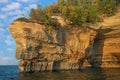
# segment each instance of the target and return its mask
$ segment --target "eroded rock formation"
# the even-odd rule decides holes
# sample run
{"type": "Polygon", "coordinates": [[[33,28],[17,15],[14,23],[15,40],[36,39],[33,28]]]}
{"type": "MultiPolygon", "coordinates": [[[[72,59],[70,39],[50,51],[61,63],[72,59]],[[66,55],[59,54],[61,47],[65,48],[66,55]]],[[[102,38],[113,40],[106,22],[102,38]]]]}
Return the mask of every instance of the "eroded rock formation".
{"type": "Polygon", "coordinates": [[[116,68],[120,68],[120,12],[115,15],[111,17],[104,18],[104,21],[98,25],[101,25],[101,27],[98,31],[98,35],[96,39],[95,40],[94,45],[90,52],[88,57],[88,61],[92,66],[97,67],[114,68],[112,67],[116,68]]]}
{"type": "Polygon", "coordinates": [[[21,72],[40,71],[40,72],[43,71],[62,70],[76,70],[80,69],[83,63],[92,47],[97,34],[98,33],[94,30],[89,28],[82,28],[74,26],[73,26],[69,28],[64,27],[63,29],[62,27],[58,30],[47,30],[47,28],[43,25],[35,23],[30,22],[32,23],[21,21],[23,22],[18,21],[14,21],[9,28],[16,42],[16,58],[20,60],[19,65],[19,71],[21,72]]]}
{"type": "MultiPolygon", "coordinates": [[[[17,21],[13,22],[9,27],[12,34],[16,42],[16,57],[19,61],[20,59],[19,66],[19,71],[22,72],[39,71],[39,72],[43,71],[62,70],[76,70],[80,69],[82,65],[88,65],[88,63],[95,67],[104,67],[109,68],[111,67],[120,68],[120,17],[120,13],[117,13],[117,14],[111,17],[104,18],[104,21],[100,23],[95,27],[89,28],[82,28],[79,26],[65,24],[61,24],[61,28],[58,29],[60,30],[48,30],[44,25],[31,22],[17,21]],[[97,29],[97,26],[101,27],[97,29]]],[[[65,22],[63,21],[59,21],[58,19],[58,22],[65,22]]]]}

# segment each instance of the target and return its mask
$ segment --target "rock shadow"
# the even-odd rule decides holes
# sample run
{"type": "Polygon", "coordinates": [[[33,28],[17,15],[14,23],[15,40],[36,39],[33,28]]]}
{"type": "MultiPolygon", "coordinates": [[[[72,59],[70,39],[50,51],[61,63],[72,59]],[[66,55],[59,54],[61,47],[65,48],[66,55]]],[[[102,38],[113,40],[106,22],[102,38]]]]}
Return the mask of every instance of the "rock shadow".
{"type": "Polygon", "coordinates": [[[104,35],[112,31],[115,31],[116,29],[107,28],[105,29],[100,28],[97,32],[98,32],[98,35],[94,41],[93,47],[90,52],[90,55],[88,57],[88,62],[94,67],[102,67],[103,66],[102,63],[103,65],[102,59],[103,61],[103,57],[104,51],[103,53],[104,49],[104,43],[105,39],[109,37],[109,35],[104,35]]]}

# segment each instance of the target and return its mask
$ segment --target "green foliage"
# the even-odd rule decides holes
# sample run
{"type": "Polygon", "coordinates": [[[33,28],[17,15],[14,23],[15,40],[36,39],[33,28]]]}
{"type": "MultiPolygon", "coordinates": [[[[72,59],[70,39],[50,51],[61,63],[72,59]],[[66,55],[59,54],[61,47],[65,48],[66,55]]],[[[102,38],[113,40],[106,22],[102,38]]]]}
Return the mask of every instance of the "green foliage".
{"type": "Polygon", "coordinates": [[[73,24],[78,24],[85,23],[87,20],[87,15],[84,9],[77,7],[74,6],[74,7],[71,6],[70,10],[68,11],[70,11],[67,17],[70,21],[72,21],[73,24]]]}
{"type": "Polygon", "coordinates": [[[60,7],[56,4],[52,4],[51,6],[47,6],[45,9],[45,11],[47,14],[48,15],[53,15],[55,13],[60,13],[60,7]]]}
{"type": "Polygon", "coordinates": [[[20,21],[29,22],[30,20],[24,17],[21,17],[15,20],[16,21],[20,21]]]}
{"type": "Polygon", "coordinates": [[[52,30],[53,29],[58,30],[60,26],[60,25],[56,20],[55,22],[54,20],[50,22],[46,27],[47,30],[52,30]]]}
{"type": "Polygon", "coordinates": [[[30,14],[31,15],[29,15],[31,20],[41,21],[42,22],[46,21],[47,17],[45,11],[41,8],[40,4],[39,6],[38,4],[36,9],[31,9],[30,14]]]}
{"type": "Polygon", "coordinates": [[[89,0],[66,0],[66,5],[68,6],[64,6],[63,11],[62,9],[62,14],[66,17],[71,21],[72,21],[73,24],[83,24],[87,22],[94,22],[95,19],[95,23],[96,22],[98,18],[97,9],[93,7],[96,7],[92,5],[94,4],[91,3],[94,3],[89,0]]]}
{"type": "Polygon", "coordinates": [[[43,9],[42,9],[40,5],[39,6],[38,4],[36,9],[31,9],[30,13],[29,17],[30,15],[30,19],[35,21],[38,22],[47,22],[46,19],[47,21],[47,17],[46,14],[43,9]]]}
{"type": "Polygon", "coordinates": [[[61,16],[67,19],[74,24],[78,25],[82,25],[86,23],[95,23],[99,21],[100,19],[100,17],[98,16],[105,15],[110,16],[114,14],[116,11],[116,0],[58,0],[58,3],[55,3],[43,9],[40,5],[39,6],[38,4],[36,9],[31,9],[30,14],[30,19],[35,21],[37,22],[41,22],[45,24],[48,28],[48,29],[55,28],[53,29],[58,29],[60,25],[59,23],[52,20],[50,16],[57,15],[61,16]]]}
{"type": "Polygon", "coordinates": [[[52,14],[57,12],[58,10],[57,11],[57,6],[53,4],[52,6],[48,7],[45,9],[44,9],[39,5],[38,4],[36,9],[31,9],[30,13],[29,17],[30,15],[30,20],[32,20],[38,23],[42,23],[46,26],[48,30],[54,29],[58,29],[59,25],[59,23],[51,20],[51,16],[52,14]],[[50,16],[50,14],[51,14],[51,15],[50,16]]]}
{"type": "Polygon", "coordinates": [[[64,5],[65,1],[66,0],[58,0],[58,4],[60,5],[64,5]]]}
{"type": "Polygon", "coordinates": [[[35,10],[33,8],[30,10],[30,14],[29,15],[31,20],[38,18],[37,17],[35,13],[35,10]]]}
{"type": "Polygon", "coordinates": [[[95,6],[96,5],[92,5],[89,7],[88,16],[88,22],[90,22],[94,23],[98,21],[99,21],[99,19],[97,9],[95,6]]]}
{"type": "Polygon", "coordinates": [[[99,12],[106,15],[106,16],[110,16],[114,14],[116,11],[116,0],[99,0],[99,12]]]}

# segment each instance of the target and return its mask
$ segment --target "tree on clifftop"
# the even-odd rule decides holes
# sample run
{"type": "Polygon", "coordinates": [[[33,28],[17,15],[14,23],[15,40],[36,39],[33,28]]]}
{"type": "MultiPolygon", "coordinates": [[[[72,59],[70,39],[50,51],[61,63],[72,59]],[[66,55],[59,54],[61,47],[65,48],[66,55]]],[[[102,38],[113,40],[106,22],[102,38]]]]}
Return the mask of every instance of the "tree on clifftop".
{"type": "Polygon", "coordinates": [[[99,12],[107,16],[109,16],[113,15],[116,11],[116,0],[99,0],[99,12]]]}
{"type": "Polygon", "coordinates": [[[30,12],[29,16],[31,20],[36,20],[37,16],[36,18],[35,10],[32,8],[30,11],[30,12]]]}
{"type": "Polygon", "coordinates": [[[46,25],[50,25],[53,24],[51,18],[51,16],[56,15],[56,14],[63,17],[64,18],[65,18],[71,22],[73,24],[79,25],[87,23],[94,23],[100,20],[101,17],[105,16],[109,16],[113,15],[116,11],[116,0],[58,0],[58,3],[53,3],[52,5],[48,6],[45,8],[43,8],[39,5],[38,4],[36,9],[31,9],[30,14],[30,19],[42,22],[46,25]]]}

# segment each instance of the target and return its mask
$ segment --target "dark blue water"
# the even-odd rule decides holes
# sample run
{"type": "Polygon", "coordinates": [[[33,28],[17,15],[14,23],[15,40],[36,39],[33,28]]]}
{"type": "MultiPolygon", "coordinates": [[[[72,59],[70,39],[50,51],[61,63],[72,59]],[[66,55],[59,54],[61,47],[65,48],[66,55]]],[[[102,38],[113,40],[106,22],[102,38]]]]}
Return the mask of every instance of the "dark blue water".
{"type": "Polygon", "coordinates": [[[18,75],[18,66],[0,66],[0,80],[11,80],[18,75]]]}
{"type": "Polygon", "coordinates": [[[64,71],[54,72],[50,72],[34,73],[18,73],[18,67],[16,66],[0,66],[0,80],[120,80],[120,69],[108,69],[92,68],[85,68],[79,71],[64,71]]]}

